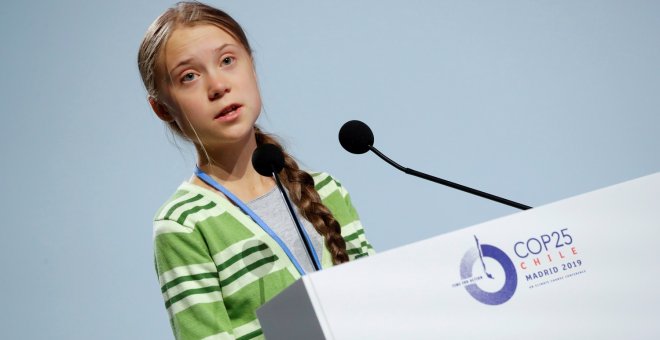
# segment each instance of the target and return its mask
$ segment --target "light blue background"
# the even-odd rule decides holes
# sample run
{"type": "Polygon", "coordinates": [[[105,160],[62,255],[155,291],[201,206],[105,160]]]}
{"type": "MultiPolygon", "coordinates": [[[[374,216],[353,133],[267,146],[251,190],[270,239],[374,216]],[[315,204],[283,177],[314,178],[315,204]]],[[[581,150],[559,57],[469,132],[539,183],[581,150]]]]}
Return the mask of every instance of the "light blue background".
{"type": "MultiPolygon", "coordinates": [[[[376,135],[376,146],[403,165],[535,206],[660,171],[660,1],[409,1],[341,1],[215,2],[243,24],[254,48],[265,108],[260,124],[280,136],[307,168],[332,172],[350,190],[372,243],[379,252],[515,212],[517,210],[401,174],[371,154],[355,156],[340,149],[336,132],[345,121],[358,118],[370,124],[376,135]]],[[[2,232],[0,253],[2,302],[0,325],[4,339],[159,339],[172,337],[153,268],[151,218],[158,207],[193,170],[194,156],[183,142],[179,151],[147,105],[135,61],[138,45],[149,23],[171,3],[163,1],[90,1],[13,2],[4,5],[0,14],[2,141],[2,232]]]]}

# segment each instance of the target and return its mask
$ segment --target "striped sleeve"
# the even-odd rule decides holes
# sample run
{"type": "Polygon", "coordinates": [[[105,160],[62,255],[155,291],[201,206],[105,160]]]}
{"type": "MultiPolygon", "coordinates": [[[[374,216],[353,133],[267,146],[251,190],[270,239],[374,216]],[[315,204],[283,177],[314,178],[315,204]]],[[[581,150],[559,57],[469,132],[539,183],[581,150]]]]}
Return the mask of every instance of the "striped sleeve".
{"type": "Polygon", "coordinates": [[[348,191],[335,179],[326,173],[315,173],[313,177],[316,183],[315,188],[321,197],[323,202],[330,210],[335,218],[339,223],[341,227],[341,233],[344,238],[348,255],[351,260],[358,258],[375,254],[375,250],[366,238],[365,233],[357,212],[351,201],[348,191]]]}
{"type": "Polygon", "coordinates": [[[350,199],[350,196],[347,192],[344,201],[344,202],[349,213],[353,218],[352,222],[342,227],[342,234],[347,244],[347,252],[349,257],[358,258],[366,256],[374,255],[375,251],[373,247],[366,238],[364,229],[359,218],[359,216],[350,199]]]}
{"type": "Polygon", "coordinates": [[[159,219],[154,222],[155,235],[154,240],[155,263],[161,290],[176,340],[209,339],[234,339],[231,323],[223,301],[217,270],[203,237],[198,229],[182,225],[175,221],[167,219],[159,219]]]}

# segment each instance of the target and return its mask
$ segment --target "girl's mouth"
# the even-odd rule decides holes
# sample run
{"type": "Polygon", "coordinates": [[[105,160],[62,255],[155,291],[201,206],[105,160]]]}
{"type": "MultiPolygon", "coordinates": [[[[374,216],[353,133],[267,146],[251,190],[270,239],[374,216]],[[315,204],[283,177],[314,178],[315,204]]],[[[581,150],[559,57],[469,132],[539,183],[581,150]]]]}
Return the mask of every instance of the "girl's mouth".
{"type": "Polygon", "coordinates": [[[215,118],[216,119],[226,120],[230,120],[237,116],[239,112],[239,111],[242,106],[238,104],[230,104],[221,111],[215,118]]]}

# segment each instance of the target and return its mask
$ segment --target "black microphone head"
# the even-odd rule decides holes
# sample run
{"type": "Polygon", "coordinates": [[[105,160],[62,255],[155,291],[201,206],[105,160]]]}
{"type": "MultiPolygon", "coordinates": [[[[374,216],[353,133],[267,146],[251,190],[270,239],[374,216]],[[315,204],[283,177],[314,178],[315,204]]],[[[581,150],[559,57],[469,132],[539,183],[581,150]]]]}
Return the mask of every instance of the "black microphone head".
{"type": "Polygon", "coordinates": [[[263,176],[269,177],[273,176],[273,172],[278,173],[283,169],[285,161],[284,160],[284,156],[282,150],[278,147],[272,144],[262,144],[255,149],[252,156],[252,162],[253,166],[258,173],[263,176]]]}
{"type": "Polygon", "coordinates": [[[356,120],[352,120],[345,123],[341,128],[339,132],[339,141],[343,148],[349,152],[356,154],[361,154],[370,150],[369,146],[373,146],[374,140],[374,136],[372,130],[363,122],[356,120]]]}

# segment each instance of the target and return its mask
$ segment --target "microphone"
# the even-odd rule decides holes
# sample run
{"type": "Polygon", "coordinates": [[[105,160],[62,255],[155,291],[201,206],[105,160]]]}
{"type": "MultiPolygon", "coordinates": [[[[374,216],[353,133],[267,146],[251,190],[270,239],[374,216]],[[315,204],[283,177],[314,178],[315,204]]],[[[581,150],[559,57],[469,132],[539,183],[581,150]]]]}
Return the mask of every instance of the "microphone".
{"type": "Polygon", "coordinates": [[[356,120],[351,120],[342,126],[339,132],[339,141],[343,148],[348,151],[355,154],[362,154],[367,152],[373,146],[374,140],[374,136],[372,130],[363,122],[356,120]]]}
{"type": "Polygon", "coordinates": [[[261,175],[267,177],[271,177],[274,173],[277,174],[284,168],[284,157],[282,151],[276,146],[272,144],[263,144],[256,148],[252,156],[252,164],[256,171],[261,175]]]}
{"type": "Polygon", "coordinates": [[[320,271],[320,264],[315,259],[313,248],[311,241],[305,232],[302,225],[297,216],[288,196],[281,183],[278,174],[284,167],[285,163],[283,152],[280,148],[272,144],[262,144],[255,149],[252,156],[252,163],[255,170],[261,175],[267,177],[273,176],[280,192],[288,208],[291,217],[297,229],[299,237],[303,241],[309,261],[313,264],[315,271],[320,271]]]}
{"type": "Polygon", "coordinates": [[[440,178],[423,173],[400,165],[383,154],[373,146],[374,140],[374,136],[372,130],[363,122],[356,120],[352,120],[345,123],[341,128],[339,132],[339,141],[343,148],[349,152],[356,154],[361,154],[371,150],[379,157],[399,170],[411,175],[421,178],[481,197],[523,210],[531,209],[532,207],[491,194],[440,178]]]}

